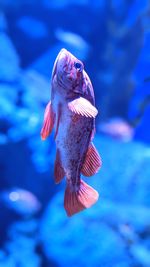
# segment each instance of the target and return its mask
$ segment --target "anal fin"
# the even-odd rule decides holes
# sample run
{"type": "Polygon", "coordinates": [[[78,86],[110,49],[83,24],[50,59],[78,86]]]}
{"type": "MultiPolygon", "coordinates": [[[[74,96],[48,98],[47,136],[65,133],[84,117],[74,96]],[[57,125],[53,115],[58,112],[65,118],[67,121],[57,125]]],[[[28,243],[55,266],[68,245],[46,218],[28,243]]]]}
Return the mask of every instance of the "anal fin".
{"type": "Polygon", "coordinates": [[[65,174],[64,169],[63,169],[60,157],[60,153],[58,149],[57,148],[56,157],[54,169],[54,173],[55,181],[56,184],[60,183],[63,178],[64,178],[65,174]]]}
{"type": "Polygon", "coordinates": [[[81,171],[83,175],[89,177],[97,173],[99,170],[102,164],[102,162],[100,156],[98,152],[93,144],[94,143],[91,143],[88,148],[86,155],[85,160],[82,167],[81,171]]]}

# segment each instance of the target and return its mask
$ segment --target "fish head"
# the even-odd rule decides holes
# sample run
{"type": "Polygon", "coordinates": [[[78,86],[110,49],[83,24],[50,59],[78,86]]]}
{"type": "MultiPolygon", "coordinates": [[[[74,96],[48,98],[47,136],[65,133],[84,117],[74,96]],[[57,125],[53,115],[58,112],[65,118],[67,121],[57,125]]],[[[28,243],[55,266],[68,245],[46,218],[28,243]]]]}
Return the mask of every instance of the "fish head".
{"type": "Polygon", "coordinates": [[[78,93],[82,94],[82,89],[84,81],[84,66],[82,62],[73,55],[67,50],[63,48],[59,53],[55,61],[52,73],[52,83],[53,81],[59,85],[59,89],[61,87],[67,92],[78,93]]]}

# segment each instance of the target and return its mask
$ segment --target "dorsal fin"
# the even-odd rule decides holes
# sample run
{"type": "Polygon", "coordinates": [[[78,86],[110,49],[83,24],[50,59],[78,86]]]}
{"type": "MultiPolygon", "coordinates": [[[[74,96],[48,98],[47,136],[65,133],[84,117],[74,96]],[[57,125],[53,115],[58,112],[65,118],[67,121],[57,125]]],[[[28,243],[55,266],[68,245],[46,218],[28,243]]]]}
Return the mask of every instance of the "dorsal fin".
{"type": "Polygon", "coordinates": [[[44,117],[43,126],[41,130],[41,136],[42,140],[44,140],[49,136],[52,131],[54,124],[55,117],[51,106],[51,100],[47,105],[45,109],[44,117]]]}

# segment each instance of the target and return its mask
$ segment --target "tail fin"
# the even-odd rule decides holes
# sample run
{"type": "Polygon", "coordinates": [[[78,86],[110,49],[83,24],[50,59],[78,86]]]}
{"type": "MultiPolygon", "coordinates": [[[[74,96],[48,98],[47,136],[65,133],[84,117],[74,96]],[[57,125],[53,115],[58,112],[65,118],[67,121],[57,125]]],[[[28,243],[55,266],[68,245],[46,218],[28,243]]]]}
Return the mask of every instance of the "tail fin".
{"type": "Polygon", "coordinates": [[[65,209],[69,217],[85,209],[90,207],[97,201],[99,196],[98,192],[88,185],[82,180],[81,180],[80,184],[79,189],[80,190],[76,191],[71,188],[70,189],[70,185],[67,185],[66,191],[65,191],[64,204],[65,209]]]}

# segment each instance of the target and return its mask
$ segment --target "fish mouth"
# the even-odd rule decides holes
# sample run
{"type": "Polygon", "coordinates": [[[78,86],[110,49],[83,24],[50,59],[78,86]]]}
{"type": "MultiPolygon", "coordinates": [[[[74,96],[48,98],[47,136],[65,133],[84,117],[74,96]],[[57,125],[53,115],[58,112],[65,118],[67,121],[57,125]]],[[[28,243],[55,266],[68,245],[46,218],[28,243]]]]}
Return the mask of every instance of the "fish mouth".
{"type": "Polygon", "coordinates": [[[52,80],[55,75],[57,71],[58,61],[60,66],[60,67],[63,71],[63,68],[67,62],[68,56],[67,58],[68,51],[64,48],[62,48],[58,54],[55,60],[52,72],[52,80]]]}
{"type": "Polygon", "coordinates": [[[69,52],[64,48],[62,48],[59,53],[58,56],[58,58],[67,54],[69,52]]]}
{"type": "Polygon", "coordinates": [[[68,54],[69,52],[64,48],[62,48],[59,53],[56,59],[57,62],[56,63],[60,62],[59,63],[63,69],[64,65],[68,64],[68,54]]]}

